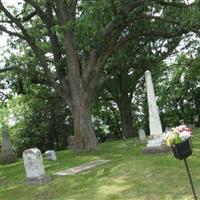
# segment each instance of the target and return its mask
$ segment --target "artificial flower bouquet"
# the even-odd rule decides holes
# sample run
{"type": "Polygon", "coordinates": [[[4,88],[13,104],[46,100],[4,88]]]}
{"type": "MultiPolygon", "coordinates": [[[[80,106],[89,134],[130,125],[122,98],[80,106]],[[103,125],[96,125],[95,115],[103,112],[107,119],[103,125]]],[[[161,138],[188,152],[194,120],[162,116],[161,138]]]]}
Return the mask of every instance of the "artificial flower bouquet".
{"type": "Polygon", "coordinates": [[[172,129],[172,130],[165,133],[164,134],[164,139],[169,147],[170,146],[171,146],[181,143],[186,140],[190,138],[192,134],[192,129],[191,129],[187,127],[185,126],[187,125],[183,125],[173,128],[172,129]]]}
{"type": "Polygon", "coordinates": [[[192,154],[191,143],[189,139],[191,138],[192,133],[192,129],[189,128],[184,125],[179,126],[174,128],[172,128],[172,130],[165,133],[164,134],[164,140],[166,141],[167,145],[171,147],[172,150],[175,157],[176,158],[181,160],[186,158],[188,157],[192,154]]]}

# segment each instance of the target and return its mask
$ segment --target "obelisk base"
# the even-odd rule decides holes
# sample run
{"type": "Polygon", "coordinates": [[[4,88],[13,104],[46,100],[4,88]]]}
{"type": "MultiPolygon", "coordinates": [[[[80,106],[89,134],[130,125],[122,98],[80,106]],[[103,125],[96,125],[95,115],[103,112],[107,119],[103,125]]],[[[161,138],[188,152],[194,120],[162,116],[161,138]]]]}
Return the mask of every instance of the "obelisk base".
{"type": "Polygon", "coordinates": [[[151,137],[148,141],[147,145],[143,150],[142,152],[145,154],[149,154],[164,153],[169,152],[171,149],[167,146],[164,144],[163,143],[163,139],[162,137],[154,136],[155,137],[151,137]]]}
{"type": "Polygon", "coordinates": [[[0,156],[0,164],[4,165],[7,164],[15,163],[17,160],[16,154],[13,152],[10,152],[6,153],[2,153],[0,156]]]}

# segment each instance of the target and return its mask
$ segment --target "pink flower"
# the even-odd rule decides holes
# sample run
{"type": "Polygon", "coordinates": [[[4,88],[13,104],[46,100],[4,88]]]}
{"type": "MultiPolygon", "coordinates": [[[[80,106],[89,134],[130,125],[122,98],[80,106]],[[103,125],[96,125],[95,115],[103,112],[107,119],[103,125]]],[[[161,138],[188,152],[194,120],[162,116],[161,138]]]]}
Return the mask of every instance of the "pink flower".
{"type": "Polygon", "coordinates": [[[192,129],[191,129],[187,127],[185,126],[187,125],[181,125],[179,126],[171,129],[178,134],[179,134],[184,131],[190,132],[190,135],[192,133],[192,129]]]}
{"type": "Polygon", "coordinates": [[[192,133],[192,129],[191,128],[187,128],[187,126],[184,130],[189,132],[192,133]]]}
{"type": "Polygon", "coordinates": [[[176,128],[172,128],[173,132],[178,133],[179,135],[180,131],[180,130],[177,126],[176,128]]]}
{"type": "Polygon", "coordinates": [[[178,127],[177,128],[180,132],[185,130],[187,128],[186,125],[181,125],[178,127]]]}
{"type": "Polygon", "coordinates": [[[191,132],[187,131],[182,131],[179,135],[182,141],[183,141],[187,139],[190,137],[191,137],[191,132]]]}

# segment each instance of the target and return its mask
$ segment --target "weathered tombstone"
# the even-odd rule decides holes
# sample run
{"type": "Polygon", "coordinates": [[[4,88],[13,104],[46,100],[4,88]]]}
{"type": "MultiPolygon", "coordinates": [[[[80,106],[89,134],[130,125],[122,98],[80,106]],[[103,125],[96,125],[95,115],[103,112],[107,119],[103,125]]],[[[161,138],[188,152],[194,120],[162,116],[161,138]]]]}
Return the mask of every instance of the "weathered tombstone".
{"type": "Polygon", "coordinates": [[[145,142],[147,138],[146,139],[146,135],[144,129],[139,129],[138,133],[139,139],[140,141],[145,142]]]}
{"type": "Polygon", "coordinates": [[[185,125],[185,123],[183,119],[182,118],[179,122],[180,125],[185,125]]]}
{"type": "Polygon", "coordinates": [[[26,175],[26,179],[27,183],[32,184],[41,184],[47,182],[51,180],[51,178],[50,176],[46,176],[41,153],[39,149],[37,148],[31,148],[33,149],[28,149],[23,152],[23,158],[26,175]]]}
{"type": "Polygon", "coordinates": [[[163,139],[163,133],[160,119],[156,102],[156,99],[153,86],[152,77],[150,71],[147,70],[145,73],[145,77],[147,93],[148,106],[149,110],[149,119],[150,135],[146,148],[142,151],[145,153],[156,153],[166,151],[165,147],[162,145],[163,139]]]}
{"type": "Polygon", "coordinates": [[[13,150],[11,144],[9,137],[8,129],[4,126],[2,128],[2,146],[0,158],[0,164],[8,164],[16,162],[17,158],[16,159],[16,155],[13,150]]]}
{"type": "Polygon", "coordinates": [[[187,127],[193,129],[195,129],[195,124],[187,124],[187,127]]]}
{"type": "Polygon", "coordinates": [[[196,116],[193,116],[193,120],[195,124],[196,123],[200,120],[199,119],[198,115],[194,115],[196,116]]]}
{"type": "Polygon", "coordinates": [[[114,141],[118,139],[120,139],[113,133],[108,133],[106,136],[106,141],[114,141]]]}
{"type": "Polygon", "coordinates": [[[75,140],[74,142],[75,138],[75,136],[71,136],[69,137],[68,138],[68,147],[69,149],[73,149],[74,147],[75,140]]]}
{"type": "Polygon", "coordinates": [[[166,132],[173,130],[169,127],[165,127],[165,132],[166,132]]]}
{"type": "Polygon", "coordinates": [[[49,150],[45,152],[45,158],[48,160],[52,160],[53,161],[57,160],[56,154],[54,150],[49,150]]]}
{"type": "Polygon", "coordinates": [[[194,115],[196,116],[193,116],[193,122],[195,125],[196,128],[198,125],[199,119],[198,115],[194,115]]]}

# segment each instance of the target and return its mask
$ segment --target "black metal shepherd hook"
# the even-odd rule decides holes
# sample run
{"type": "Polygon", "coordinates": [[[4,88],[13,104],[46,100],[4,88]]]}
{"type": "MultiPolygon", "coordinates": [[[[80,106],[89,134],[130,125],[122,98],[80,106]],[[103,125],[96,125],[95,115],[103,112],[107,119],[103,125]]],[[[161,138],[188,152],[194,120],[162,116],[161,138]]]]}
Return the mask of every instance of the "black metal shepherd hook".
{"type": "Polygon", "coordinates": [[[194,187],[191,176],[187,162],[186,158],[192,155],[192,147],[191,140],[188,139],[186,140],[181,143],[174,145],[171,147],[174,155],[175,157],[176,158],[180,160],[184,160],[185,165],[189,179],[191,186],[194,198],[194,200],[197,200],[197,195],[196,195],[194,187]]]}
{"type": "Polygon", "coordinates": [[[195,190],[191,176],[187,162],[186,158],[184,158],[184,161],[185,165],[188,175],[192,190],[193,194],[195,200],[197,200],[197,198],[195,190]]]}

